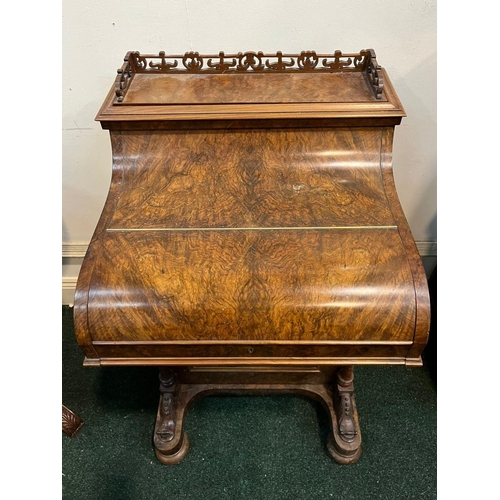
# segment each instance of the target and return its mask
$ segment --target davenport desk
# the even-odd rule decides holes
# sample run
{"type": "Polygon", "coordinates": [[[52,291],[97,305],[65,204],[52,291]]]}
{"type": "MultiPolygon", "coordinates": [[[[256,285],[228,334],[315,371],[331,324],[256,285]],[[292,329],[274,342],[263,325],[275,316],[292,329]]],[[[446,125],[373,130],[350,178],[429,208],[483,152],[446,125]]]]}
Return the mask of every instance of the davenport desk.
{"type": "Polygon", "coordinates": [[[283,393],[307,395],[322,402],[332,425],[326,448],[339,463],[354,463],[361,454],[361,436],[354,397],[353,365],[421,364],[421,353],[427,341],[429,325],[429,299],[426,279],[417,249],[397,196],[392,173],[393,131],[406,114],[384,69],[378,65],[373,49],[355,54],[320,54],[310,51],[294,54],[252,52],[203,56],[196,52],[177,55],[128,53],[113,86],[96,118],[110,134],[113,161],[112,180],[106,203],[82,265],[76,291],[74,315],[77,339],[85,354],[85,365],[152,365],[160,367],[160,398],[154,434],[155,453],[163,464],[178,463],[188,452],[189,442],[183,428],[186,411],[197,396],[212,394],[283,393]]]}

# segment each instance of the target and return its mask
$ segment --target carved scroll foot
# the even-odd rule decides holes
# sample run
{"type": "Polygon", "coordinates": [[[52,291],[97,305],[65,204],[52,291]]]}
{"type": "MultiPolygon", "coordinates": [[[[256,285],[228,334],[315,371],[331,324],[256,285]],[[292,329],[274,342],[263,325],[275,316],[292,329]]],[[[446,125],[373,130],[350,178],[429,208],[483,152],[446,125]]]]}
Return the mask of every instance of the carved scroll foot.
{"type": "Polygon", "coordinates": [[[341,367],[337,372],[334,390],[334,406],[336,421],[336,425],[332,426],[333,430],[330,434],[328,438],[327,448],[332,457],[338,462],[342,464],[348,464],[355,463],[359,458],[361,454],[361,436],[357,412],[354,397],[353,374],[353,366],[341,367]]]}
{"type": "Polygon", "coordinates": [[[180,462],[186,455],[189,449],[189,441],[187,435],[182,429],[182,416],[184,409],[179,403],[179,396],[175,381],[175,375],[173,371],[169,369],[163,368],[160,371],[160,398],[154,434],[154,439],[155,453],[158,459],[164,464],[171,465],[180,462]]]}

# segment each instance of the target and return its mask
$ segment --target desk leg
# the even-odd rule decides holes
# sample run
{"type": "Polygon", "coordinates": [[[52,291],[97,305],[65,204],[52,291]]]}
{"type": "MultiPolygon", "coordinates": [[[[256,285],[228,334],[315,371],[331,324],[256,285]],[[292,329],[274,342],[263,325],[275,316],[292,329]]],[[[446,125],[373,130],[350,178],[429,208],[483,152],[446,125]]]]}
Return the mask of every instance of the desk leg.
{"type": "Polygon", "coordinates": [[[328,438],[327,448],[333,458],[338,462],[344,464],[348,464],[356,462],[359,458],[361,454],[361,435],[354,396],[353,373],[353,366],[346,366],[338,369],[334,377],[333,398],[336,421],[332,427],[332,432],[328,438]]]}
{"type": "Polygon", "coordinates": [[[167,465],[175,464],[181,461],[185,456],[189,449],[189,441],[182,428],[182,418],[184,411],[184,406],[179,403],[179,385],[176,380],[176,374],[169,368],[163,366],[160,370],[160,400],[157,415],[154,437],[155,453],[159,461],[167,465]]]}

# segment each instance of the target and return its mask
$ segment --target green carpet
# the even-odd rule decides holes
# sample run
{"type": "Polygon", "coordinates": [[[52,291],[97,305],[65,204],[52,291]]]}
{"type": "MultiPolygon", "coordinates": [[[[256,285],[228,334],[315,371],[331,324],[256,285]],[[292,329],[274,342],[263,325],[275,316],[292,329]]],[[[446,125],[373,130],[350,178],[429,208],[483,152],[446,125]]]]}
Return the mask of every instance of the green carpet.
{"type": "Polygon", "coordinates": [[[242,499],[260,500],[293,499],[315,500],[436,499],[436,388],[426,368],[386,367],[356,367],[355,372],[356,399],[363,440],[363,454],[355,465],[338,465],[326,452],[326,439],[329,431],[326,413],[320,404],[308,399],[292,396],[207,397],[199,399],[187,414],[186,429],[191,447],[185,459],[176,466],[163,466],[155,458],[152,440],[158,400],[157,368],[144,367],[82,368],[83,355],[74,338],[72,309],[63,306],[63,403],[83,419],[86,424],[75,438],[62,437],[62,490],[64,499],[106,500],[201,499],[205,500],[242,499]]]}

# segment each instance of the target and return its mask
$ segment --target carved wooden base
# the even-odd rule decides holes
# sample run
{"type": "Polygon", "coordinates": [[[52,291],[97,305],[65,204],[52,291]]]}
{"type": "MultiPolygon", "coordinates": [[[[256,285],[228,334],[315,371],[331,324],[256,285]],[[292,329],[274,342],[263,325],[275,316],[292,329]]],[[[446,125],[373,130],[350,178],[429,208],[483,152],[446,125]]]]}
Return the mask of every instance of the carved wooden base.
{"type": "Polygon", "coordinates": [[[361,454],[361,436],[353,391],[353,367],[332,368],[304,367],[292,367],[276,369],[269,367],[190,367],[173,369],[167,368],[160,368],[160,398],[154,434],[155,453],[160,462],[170,465],[180,462],[186,455],[189,449],[189,441],[184,429],[185,416],[190,406],[198,397],[215,394],[239,395],[248,394],[264,395],[269,394],[297,394],[310,397],[322,403],[329,416],[331,429],[327,444],[327,450],[336,461],[342,464],[356,463],[361,454]]]}

